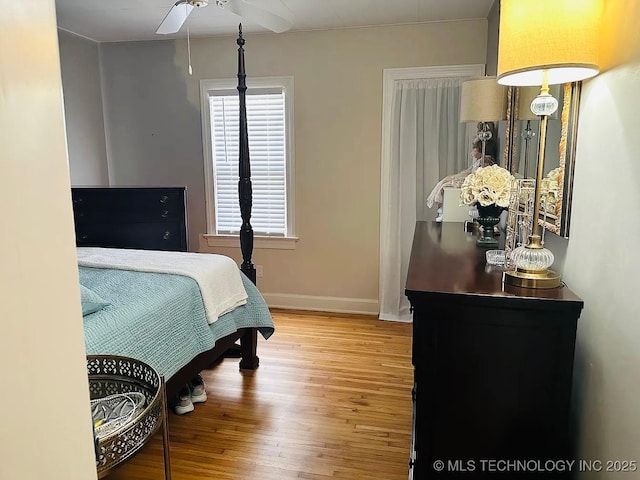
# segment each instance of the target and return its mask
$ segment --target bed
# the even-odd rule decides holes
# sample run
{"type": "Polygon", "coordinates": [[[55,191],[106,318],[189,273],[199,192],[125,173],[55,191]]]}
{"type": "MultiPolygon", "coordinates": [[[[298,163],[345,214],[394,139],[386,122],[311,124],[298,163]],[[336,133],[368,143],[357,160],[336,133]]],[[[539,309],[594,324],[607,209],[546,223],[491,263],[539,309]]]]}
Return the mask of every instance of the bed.
{"type": "MultiPolygon", "coordinates": [[[[240,369],[258,368],[257,343],[258,332],[266,339],[273,333],[273,324],[266,304],[255,286],[256,272],[252,262],[253,230],[250,223],[251,209],[251,181],[246,118],[246,78],[244,64],[244,40],[240,29],[238,43],[238,88],[240,99],[240,116],[239,195],[242,224],[239,238],[243,259],[238,276],[247,295],[246,303],[221,314],[212,322],[197,279],[188,276],[101,265],[79,263],[80,283],[104,301],[103,308],[84,316],[86,350],[88,354],[110,354],[137,358],[157,369],[166,379],[167,395],[171,398],[199,372],[228,352],[239,341],[240,369]]],[[[72,192],[78,256],[82,257],[86,247],[108,250],[187,252],[186,191],[185,187],[125,187],[85,188],[73,187],[72,192]]]]}

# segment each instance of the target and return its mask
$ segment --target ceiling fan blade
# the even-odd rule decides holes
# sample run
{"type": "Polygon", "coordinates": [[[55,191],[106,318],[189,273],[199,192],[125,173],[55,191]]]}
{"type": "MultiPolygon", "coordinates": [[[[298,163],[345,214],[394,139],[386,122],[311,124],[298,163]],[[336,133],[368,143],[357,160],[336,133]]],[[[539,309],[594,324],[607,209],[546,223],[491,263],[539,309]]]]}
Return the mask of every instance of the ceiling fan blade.
{"type": "Polygon", "coordinates": [[[271,8],[267,7],[267,2],[262,0],[259,5],[255,3],[243,0],[228,0],[224,8],[237,15],[241,16],[247,20],[258,24],[276,33],[281,33],[290,29],[294,21],[293,14],[278,0],[274,0],[277,3],[269,2],[271,8]]]}
{"type": "Polygon", "coordinates": [[[156,34],[170,34],[177,33],[180,29],[193,9],[195,7],[183,0],[179,0],[170,10],[156,31],[156,34]]]}

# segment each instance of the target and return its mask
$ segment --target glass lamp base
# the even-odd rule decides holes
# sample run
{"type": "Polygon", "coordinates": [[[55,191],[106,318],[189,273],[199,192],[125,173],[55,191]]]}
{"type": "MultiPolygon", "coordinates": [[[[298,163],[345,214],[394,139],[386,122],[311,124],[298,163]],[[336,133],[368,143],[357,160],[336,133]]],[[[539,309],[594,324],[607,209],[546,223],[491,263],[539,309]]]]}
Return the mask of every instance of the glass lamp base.
{"type": "Polygon", "coordinates": [[[554,256],[552,252],[542,246],[541,237],[536,234],[529,235],[529,243],[525,246],[521,246],[514,249],[510,256],[515,267],[503,273],[503,283],[519,287],[530,288],[555,288],[561,285],[561,276],[556,272],[548,268],[554,263],[554,256]]]}
{"type": "Polygon", "coordinates": [[[503,272],[503,283],[506,284],[518,287],[543,289],[556,288],[561,285],[561,275],[555,271],[547,269],[542,271],[535,272],[517,269],[503,272]]]}

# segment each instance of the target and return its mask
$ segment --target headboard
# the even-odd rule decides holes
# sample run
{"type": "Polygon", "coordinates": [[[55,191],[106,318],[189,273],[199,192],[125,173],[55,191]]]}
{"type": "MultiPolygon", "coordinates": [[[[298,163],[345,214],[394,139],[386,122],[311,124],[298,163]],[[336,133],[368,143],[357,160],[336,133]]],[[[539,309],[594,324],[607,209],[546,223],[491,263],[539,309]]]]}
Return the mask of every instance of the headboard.
{"type": "Polygon", "coordinates": [[[175,251],[187,251],[186,187],[73,187],[72,196],[77,246],[94,246],[118,248],[130,248],[175,251]]]}

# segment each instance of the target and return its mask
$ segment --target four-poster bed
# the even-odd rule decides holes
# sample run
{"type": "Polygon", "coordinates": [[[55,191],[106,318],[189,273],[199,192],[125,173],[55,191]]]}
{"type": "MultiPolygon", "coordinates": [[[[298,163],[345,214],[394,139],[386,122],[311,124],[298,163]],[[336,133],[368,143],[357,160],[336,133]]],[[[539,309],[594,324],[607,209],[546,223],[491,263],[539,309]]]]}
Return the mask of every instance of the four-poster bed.
{"type": "MultiPolygon", "coordinates": [[[[182,187],[106,187],[102,188],[73,188],[72,193],[77,247],[99,247],[186,252],[186,189],[182,187]]],[[[201,350],[190,360],[179,366],[172,365],[167,380],[167,395],[172,396],[195,375],[212,363],[240,341],[240,369],[256,369],[259,363],[256,348],[258,330],[267,338],[274,329],[266,304],[255,288],[247,283],[246,279],[255,284],[256,272],[252,259],[253,245],[253,230],[250,222],[252,203],[252,191],[246,109],[246,77],[244,61],[244,40],[240,24],[238,40],[238,82],[240,127],[239,174],[238,190],[242,222],[239,237],[243,260],[239,270],[247,277],[243,280],[249,297],[248,303],[229,313],[235,317],[231,320],[225,315],[212,325],[205,341],[209,343],[207,347],[197,347],[201,350]]],[[[99,293],[108,296],[106,284],[126,281],[124,273],[113,273],[115,280],[103,273],[95,277],[95,269],[80,265],[80,277],[99,293]]],[[[106,326],[91,330],[94,340],[105,332],[106,340],[119,336],[109,315],[109,306],[103,310],[84,317],[86,334],[88,324],[103,320],[106,326]]],[[[186,339],[178,344],[167,344],[168,340],[155,340],[151,337],[154,327],[149,327],[139,335],[149,335],[149,341],[157,348],[168,347],[160,355],[174,355],[177,348],[181,348],[186,339]]],[[[98,341],[92,346],[87,339],[88,354],[123,354],[120,343],[110,352],[104,341],[98,341]],[[108,351],[95,351],[96,347],[108,351]]],[[[125,302],[119,297],[111,297],[112,310],[117,310],[118,302],[125,302]]],[[[155,367],[154,362],[144,358],[139,358],[155,367]]],[[[164,296],[169,297],[173,289],[169,289],[164,296]]],[[[131,348],[139,349],[139,344],[131,348]]]]}

